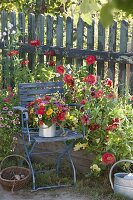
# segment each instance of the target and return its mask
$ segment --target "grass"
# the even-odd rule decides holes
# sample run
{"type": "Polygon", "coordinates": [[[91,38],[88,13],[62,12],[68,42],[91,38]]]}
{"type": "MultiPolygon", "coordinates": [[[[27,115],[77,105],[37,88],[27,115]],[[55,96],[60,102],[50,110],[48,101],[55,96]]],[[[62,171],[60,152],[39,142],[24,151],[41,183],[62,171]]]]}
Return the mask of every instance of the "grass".
{"type": "Polygon", "coordinates": [[[98,178],[94,177],[96,178],[92,177],[88,177],[90,178],[82,179],[77,182],[76,189],[78,192],[86,195],[90,197],[94,200],[125,200],[127,199],[119,195],[114,194],[114,192],[112,190],[108,180],[102,177],[96,177],[98,178]]]}
{"type": "MultiPolygon", "coordinates": [[[[73,188],[68,189],[68,193],[69,192],[82,194],[88,197],[88,199],[89,200],[89,198],[95,200],[125,200],[127,199],[123,197],[115,194],[111,188],[108,178],[105,178],[105,176],[101,177],[89,177],[85,178],[85,176],[81,174],[78,174],[76,187],[71,187],[73,188]]],[[[57,184],[57,185],[61,183],[64,184],[70,184],[71,178],[70,170],[65,165],[65,167],[62,172],[62,175],[60,176],[56,176],[58,175],[54,172],[50,173],[51,172],[48,172],[44,174],[39,173],[36,178],[37,182],[37,186],[44,186],[50,185],[57,184]]],[[[38,169],[42,168],[42,164],[41,166],[37,164],[38,169]]],[[[50,163],[47,169],[52,166],[50,163]]],[[[30,185],[31,187],[31,184],[30,185]]],[[[66,189],[65,190],[66,192],[66,189]]]]}

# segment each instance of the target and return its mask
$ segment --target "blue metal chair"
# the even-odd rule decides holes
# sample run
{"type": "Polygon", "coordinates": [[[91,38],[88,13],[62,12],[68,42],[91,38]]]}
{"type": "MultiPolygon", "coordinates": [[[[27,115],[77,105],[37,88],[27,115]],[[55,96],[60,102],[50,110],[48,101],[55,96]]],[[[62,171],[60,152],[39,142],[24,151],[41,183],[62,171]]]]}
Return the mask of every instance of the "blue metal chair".
{"type": "Polygon", "coordinates": [[[45,154],[48,152],[35,152],[35,148],[38,144],[43,143],[61,142],[65,145],[64,146],[62,150],[57,157],[56,166],[56,170],[58,175],[60,168],[61,159],[66,155],[71,166],[73,176],[72,179],[73,184],[77,183],[76,182],[76,172],[74,164],[72,159],[71,152],[74,143],[76,139],[78,139],[83,138],[83,134],[67,129],[65,129],[65,135],[62,134],[62,130],[61,129],[57,129],[56,131],[58,136],[49,138],[40,137],[38,133],[38,128],[29,128],[28,121],[29,120],[28,115],[28,111],[26,107],[27,104],[32,101],[38,98],[38,97],[42,97],[45,95],[52,95],[57,92],[61,94],[62,97],[64,95],[63,82],[45,82],[43,83],[25,83],[19,84],[18,89],[18,93],[20,102],[19,106],[14,107],[14,109],[21,111],[21,115],[22,135],[23,143],[27,159],[29,161],[32,174],[32,189],[35,190],[53,188],[68,186],[64,184],[52,185],[46,186],[46,185],[39,187],[36,186],[36,173],[31,159],[32,155],[37,154],[45,154]]]}

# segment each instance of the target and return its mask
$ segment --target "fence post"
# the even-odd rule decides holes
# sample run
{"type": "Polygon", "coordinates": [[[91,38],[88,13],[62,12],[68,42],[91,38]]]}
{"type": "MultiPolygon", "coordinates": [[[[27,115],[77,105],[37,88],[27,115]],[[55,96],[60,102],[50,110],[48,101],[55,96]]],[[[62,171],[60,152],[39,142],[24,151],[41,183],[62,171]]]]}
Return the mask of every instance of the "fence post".
{"type": "MultiPolygon", "coordinates": [[[[84,29],[84,23],[82,19],[80,18],[79,18],[77,26],[77,48],[79,49],[83,49],[83,43],[84,29]]],[[[80,58],[76,60],[76,65],[78,69],[83,63],[83,62],[82,58],[80,58]]],[[[81,57],[81,55],[78,56],[81,57]]]]}
{"type": "MultiPolygon", "coordinates": [[[[108,51],[115,52],[116,50],[116,41],[117,27],[117,22],[114,21],[112,25],[109,29],[109,41],[108,39],[109,44],[108,51]]],[[[108,64],[108,76],[113,82],[114,85],[115,83],[115,63],[113,61],[109,61],[108,64]]]]}
{"type": "MultiPolygon", "coordinates": [[[[2,11],[1,16],[1,34],[3,38],[4,46],[6,47],[8,44],[8,25],[7,27],[8,19],[8,15],[6,11],[2,11]],[[7,33],[5,34],[7,35],[3,36],[3,32],[7,33]]],[[[2,87],[5,88],[6,88],[7,85],[9,81],[9,71],[8,66],[4,63],[7,61],[3,61],[5,62],[2,62],[2,87]]],[[[7,53],[6,51],[3,47],[2,52],[2,61],[4,60],[4,56],[5,58],[7,53]]]]}
{"type": "MultiPolygon", "coordinates": [[[[32,13],[30,13],[28,17],[28,42],[32,41],[30,40],[35,40],[36,36],[35,31],[35,15],[32,13]]],[[[33,71],[35,60],[35,53],[28,53],[29,67],[30,70],[33,71]]]]}
{"type": "MultiPolygon", "coordinates": [[[[105,29],[102,25],[100,21],[98,24],[98,50],[103,51],[104,51],[105,47],[105,29]]],[[[104,77],[104,61],[98,61],[97,64],[97,76],[100,76],[101,79],[105,78],[104,77]]]]}
{"type": "MultiPolygon", "coordinates": [[[[69,17],[67,17],[66,24],[66,48],[69,48],[67,49],[73,48],[73,18],[69,17]]],[[[72,64],[72,58],[68,58],[67,56],[66,61],[66,63],[71,64],[72,64]]]]}
{"type": "MultiPolygon", "coordinates": [[[[123,53],[127,52],[127,48],[128,36],[128,24],[127,22],[123,20],[121,23],[120,34],[120,52],[123,53]]],[[[119,69],[118,84],[118,93],[120,94],[125,93],[126,79],[126,64],[120,63],[119,65],[119,69]]]]}
{"type": "MultiPolygon", "coordinates": [[[[56,26],[56,46],[61,47],[63,46],[63,17],[59,16],[57,17],[56,26]]],[[[56,58],[56,65],[62,64],[62,57],[57,55],[56,58]]]]}
{"type": "MultiPolygon", "coordinates": [[[[41,45],[44,45],[44,15],[42,14],[41,13],[38,17],[37,26],[37,30],[38,40],[39,40],[41,45]]],[[[44,63],[44,55],[41,53],[39,56],[39,63],[44,63]]]]}

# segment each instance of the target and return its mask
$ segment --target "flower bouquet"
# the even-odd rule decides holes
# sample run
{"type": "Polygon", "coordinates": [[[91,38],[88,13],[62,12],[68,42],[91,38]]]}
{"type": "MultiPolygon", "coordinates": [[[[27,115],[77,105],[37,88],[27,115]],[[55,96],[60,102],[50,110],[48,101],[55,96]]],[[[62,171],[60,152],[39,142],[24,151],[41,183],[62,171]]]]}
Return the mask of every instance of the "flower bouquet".
{"type": "Polygon", "coordinates": [[[39,128],[39,135],[45,137],[51,137],[55,136],[56,125],[60,126],[62,128],[64,127],[66,118],[67,118],[68,113],[69,109],[61,99],[56,100],[58,99],[57,98],[48,96],[44,96],[43,98],[39,98],[34,101],[29,103],[28,107],[30,120],[34,125],[37,124],[38,124],[39,128]]]}

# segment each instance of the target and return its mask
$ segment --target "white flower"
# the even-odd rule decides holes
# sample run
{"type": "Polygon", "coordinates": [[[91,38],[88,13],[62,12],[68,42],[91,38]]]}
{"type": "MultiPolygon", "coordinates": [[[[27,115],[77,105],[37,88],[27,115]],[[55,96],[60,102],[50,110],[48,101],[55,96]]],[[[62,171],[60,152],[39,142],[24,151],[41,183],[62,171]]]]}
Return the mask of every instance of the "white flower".
{"type": "Polygon", "coordinates": [[[5,32],[3,32],[3,36],[6,36],[8,34],[5,32]]]}
{"type": "Polygon", "coordinates": [[[7,28],[5,26],[5,31],[7,31],[7,28]]]}
{"type": "Polygon", "coordinates": [[[68,65],[70,64],[66,65],[66,69],[70,69],[70,65],[68,65]]]}
{"type": "Polygon", "coordinates": [[[16,32],[14,29],[11,33],[11,34],[15,34],[16,32]]]}
{"type": "Polygon", "coordinates": [[[56,78],[57,77],[60,77],[60,74],[59,73],[55,73],[56,78]]]}
{"type": "Polygon", "coordinates": [[[9,21],[8,26],[9,30],[13,28],[13,23],[12,25],[9,21]]]}
{"type": "Polygon", "coordinates": [[[92,171],[99,172],[101,171],[101,167],[100,169],[97,164],[93,164],[90,168],[92,171]]]}
{"type": "Polygon", "coordinates": [[[42,115],[40,113],[38,116],[39,119],[42,119],[42,115]]]}

